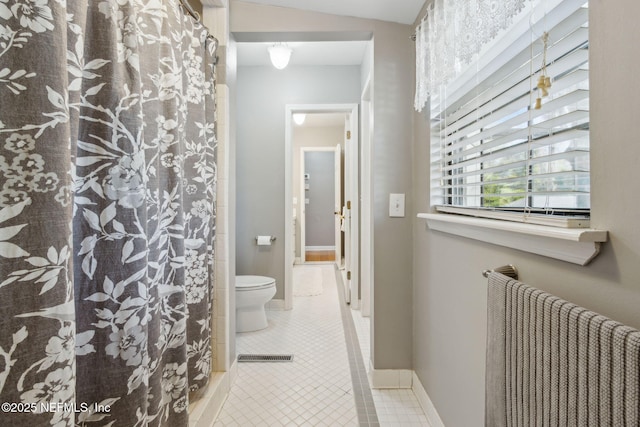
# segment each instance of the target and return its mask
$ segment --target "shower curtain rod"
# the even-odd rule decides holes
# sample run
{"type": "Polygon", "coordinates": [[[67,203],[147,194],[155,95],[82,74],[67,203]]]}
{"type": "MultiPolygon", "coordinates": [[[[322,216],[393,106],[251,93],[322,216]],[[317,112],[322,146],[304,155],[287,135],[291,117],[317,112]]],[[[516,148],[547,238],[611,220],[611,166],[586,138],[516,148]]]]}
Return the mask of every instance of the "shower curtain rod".
{"type": "MultiPolygon", "coordinates": [[[[180,0],[181,5],[185,8],[185,9],[193,18],[204,26],[204,24],[201,19],[200,14],[197,13],[193,8],[189,2],[189,0],[180,0]]],[[[217,39],[212,35],[210,33],[209,29],[205,26],[206,30],[207,29],[208,36],[206,37],[215,40],[217,39]]]]}
{"type": "Polygon", "coordinates": [[[179,0],[182,5],[192,17],[198,21],[200,21],[200,16],[193,8],[190,4],[188,0],[179,0]]]}

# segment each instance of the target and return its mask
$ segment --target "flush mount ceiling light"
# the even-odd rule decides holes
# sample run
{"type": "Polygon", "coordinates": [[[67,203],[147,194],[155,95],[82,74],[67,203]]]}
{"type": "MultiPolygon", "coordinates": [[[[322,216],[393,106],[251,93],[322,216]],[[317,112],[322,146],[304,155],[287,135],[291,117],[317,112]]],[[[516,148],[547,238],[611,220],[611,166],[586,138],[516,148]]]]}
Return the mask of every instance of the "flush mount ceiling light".
{"type": "Polygon", "coordinates": [[[271,61],[274,67],[280,70],[284,69],[288,64],[291,56],[292,50],[285,44],[280,43],[270,46],[268,49],[271,61]]]}
{"type": "Polygon", "coordinates": [[[296,124],[298,125],[302,125],[304,122],[306,118],[306,114],[304,113],[294,113],[293,115],[293,119],[296,124]]]}

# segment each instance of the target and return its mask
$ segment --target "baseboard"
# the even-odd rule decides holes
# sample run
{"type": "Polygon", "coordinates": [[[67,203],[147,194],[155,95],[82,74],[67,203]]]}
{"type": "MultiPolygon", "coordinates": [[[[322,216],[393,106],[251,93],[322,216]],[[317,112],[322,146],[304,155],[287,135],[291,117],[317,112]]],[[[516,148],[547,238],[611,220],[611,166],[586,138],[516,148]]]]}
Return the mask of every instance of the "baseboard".
{"type": "Polygon", "coordinates": [[[386,369],[378,370],[374,369],[370,361],[369,378],[370,386],[374,389],[389,389],[412,388],[412,377],[413,371],[411,370],[397,369],[386,369]]]}
{"type": "Polygon", "coordinates": [[[228,372],[216,372],[212,373],[209,383],[202,396],[197,400],[189,405],[189,427],[213,427],[215,421],[227,397],[232,384],[234,383],[237,375],[237,363],[235,360],[228,372]]]}
{"type": "Polygon", "coordinates": [[[305,251],[335,251],[335,246],[305,246],[305,251]]]}
{"type": "Polygon", "coordinates": [[[412,389],[427,418],[429,427],[445,427],[433,403],[429,397],[421,382],[415,373],[413,371],[412,382],[412,389]]]}
{"type": "Polygon", "coordinates": [[[273,299],[269,301],[268,301],[265,307],[267,310],[276,311],[282,311],[286,310],[285,301],[286,300],[280,299],[273,299]]]}

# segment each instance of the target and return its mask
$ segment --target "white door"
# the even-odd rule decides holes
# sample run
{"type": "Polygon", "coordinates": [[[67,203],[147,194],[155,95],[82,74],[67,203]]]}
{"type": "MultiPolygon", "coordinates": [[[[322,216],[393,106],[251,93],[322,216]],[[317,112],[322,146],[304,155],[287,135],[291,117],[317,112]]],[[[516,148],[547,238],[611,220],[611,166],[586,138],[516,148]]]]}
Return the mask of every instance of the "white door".
{"type": "Polygon", "coordinates": [[[342,149],[341,144],[337,144],[335,151],[335,160],[334,169],[335,177],[334,181],[335,185],[334,190],[335,194],[334,195],[335,201],[334,206],[335,228],[335,261],[339,269],[342,268],[342,200],[341,195],[342,189],[341,172],[342,149]]]}
{"type": "Polygon", "coordinates": [[[347,270],[347,276],[349,284],[350,294],[350,304],[353,309],[359,309],[360,305],[360,292],[359,288],[360,284],[359,271],[359,240],[360,218],[359,175],[359,148],[358,125],[358,112],[356,107],[348,118],[347,147],[348,145],[348,160],[345,158],[346,169],[348,169],[348,190],[349,196],[348,200],[349,230],[349,266],[347,270]]]}
{"type": "Polygon", "coordinates": [[[348,116],[345,119],[345,142],[344,165],[344,203],[342,211],[343,213],[344,245],[345,249],[344,260],[344,271],[343,278],[345,289],[345,301],[351,304],[351,246],[352,242],[351,235],[351,208],[352,198],[351,190],[352,172],[351,168],[352,160],[352,148],[351,139],[350,120],[348,116]]]}
{"type": "Polygon", "coordinates": [[[300,150],[300,158],[299,162],[300,168],[300,182],[299,186],[300,190],[299,214],[300,228],[300,244],[301,262],[303,265],[306,261],[306,220],[307,198],[306,187],[307,183],[306,174],[306,169],[305,154],[310,149],[303,146],[300,150]]]}

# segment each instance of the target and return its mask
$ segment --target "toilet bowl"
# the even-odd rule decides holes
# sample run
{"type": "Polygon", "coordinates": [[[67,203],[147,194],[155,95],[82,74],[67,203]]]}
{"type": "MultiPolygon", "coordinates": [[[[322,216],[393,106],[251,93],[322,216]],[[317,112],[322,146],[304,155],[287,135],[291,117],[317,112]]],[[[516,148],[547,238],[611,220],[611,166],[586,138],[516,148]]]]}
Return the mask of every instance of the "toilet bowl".
{"type": "Polygon", "coordinates": [[[236,277],[235,293],[236,297],[236,332],[245,332],[254,331],[266,328],[268,326],[265,309],[265,304],[276,294],[276,286],[274,278],[264,276],[246,275],[240,275],[236,277]]]}

